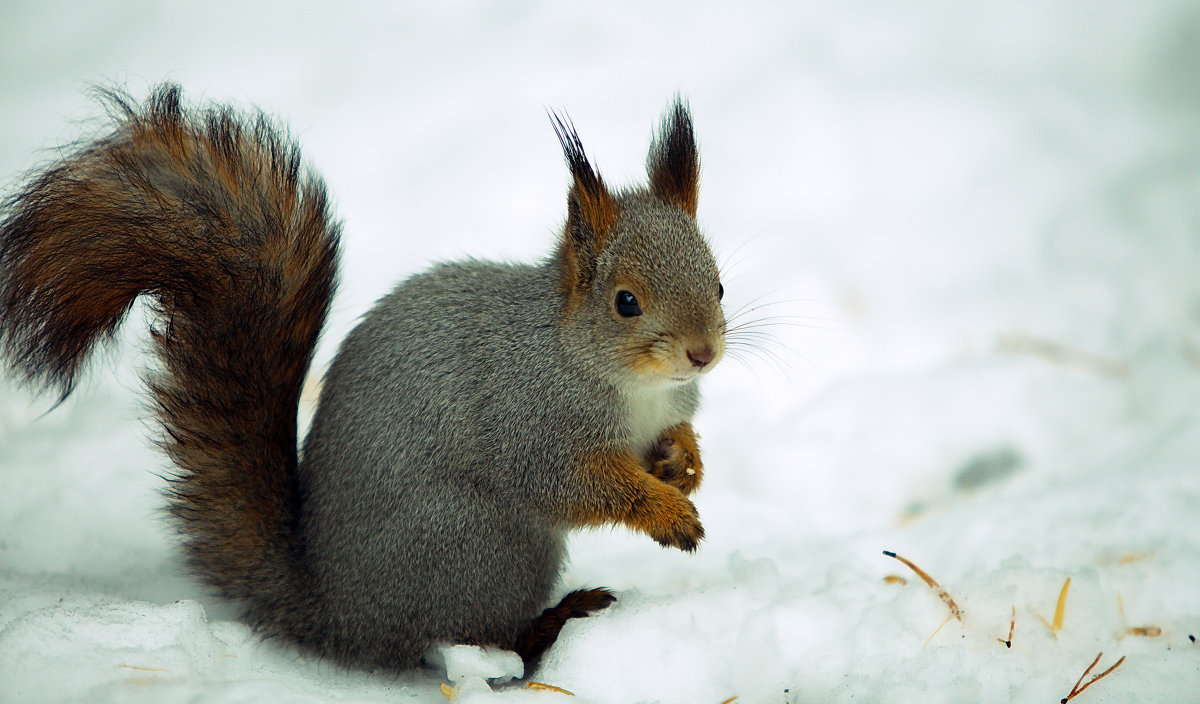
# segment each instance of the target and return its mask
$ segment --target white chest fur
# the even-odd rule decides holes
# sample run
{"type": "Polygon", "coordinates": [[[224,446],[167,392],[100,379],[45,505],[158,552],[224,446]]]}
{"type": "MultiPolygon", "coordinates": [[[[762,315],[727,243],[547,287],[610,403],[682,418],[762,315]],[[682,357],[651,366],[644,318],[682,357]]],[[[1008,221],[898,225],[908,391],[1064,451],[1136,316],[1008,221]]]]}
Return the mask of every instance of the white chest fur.
{"type": "Polygon", "coordinates": [[[627,426],[630,432],[630,449],[639,456],[644,454],[665,430],[686,420],[685,410],[679,404],[678,386],[650,386],[625,391],[627,426]]]}

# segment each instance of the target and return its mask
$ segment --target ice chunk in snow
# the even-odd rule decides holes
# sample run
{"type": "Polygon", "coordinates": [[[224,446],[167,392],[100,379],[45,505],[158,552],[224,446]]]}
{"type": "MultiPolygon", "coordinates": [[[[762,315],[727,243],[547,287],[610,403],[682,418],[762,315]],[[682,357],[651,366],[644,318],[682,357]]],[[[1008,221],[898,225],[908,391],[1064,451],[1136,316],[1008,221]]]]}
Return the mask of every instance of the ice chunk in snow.
{"type": "Polygon", "coordinates": [[[467,645],[442,645],[436,647],[428,658],[432,663],[443,665],[448,679],[452,682],[459,697],[475,693],[490,692],[489,680],[502,682],[523,677],[524,667],[520,658],[516,653],[498,648],[467,645]]]}

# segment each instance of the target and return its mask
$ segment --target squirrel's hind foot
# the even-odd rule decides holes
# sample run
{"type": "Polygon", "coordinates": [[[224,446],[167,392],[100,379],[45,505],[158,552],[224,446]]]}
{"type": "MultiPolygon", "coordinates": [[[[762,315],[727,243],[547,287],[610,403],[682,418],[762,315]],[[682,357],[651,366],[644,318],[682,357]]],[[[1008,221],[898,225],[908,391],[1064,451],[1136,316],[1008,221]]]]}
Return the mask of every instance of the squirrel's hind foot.
{"type": "Polygon", "coordinates": [[[543,613],[534,619],[526,630],[518,639],[515,649],[524,662],[525,677],[531,676],[536,669],[542,656],[555,642],[568,619],[586,617],[592,612],[605,609],[617,600],[606,587],[587,590],[575,590],[564,596],[557,606],[546,609],[543,613]]]}

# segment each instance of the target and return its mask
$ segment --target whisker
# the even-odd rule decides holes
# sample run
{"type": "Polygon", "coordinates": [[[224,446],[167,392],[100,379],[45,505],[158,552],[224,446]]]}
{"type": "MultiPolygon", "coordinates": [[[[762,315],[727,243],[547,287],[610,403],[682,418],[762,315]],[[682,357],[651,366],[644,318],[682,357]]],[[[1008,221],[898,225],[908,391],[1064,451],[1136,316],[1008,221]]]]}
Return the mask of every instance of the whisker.
{"type": "Polygon", "coordinates": [[[749,253],[736,263],[730,262],[735,256],[753,242],[768,233],[770,229],[763,229],[757,233],[743,240],[732,252],[727,255],[723,256],[721,262],[718,263],[718,273],[723,279],[727,273],[737,265],[749,258],[749,253]]]}
{"type": "Polygon", "coordinates": [[[730,358],[737,361],[747,368],[758,372],[759,368],[756,364],[752,364],[750,360],[755,359],[770,366],[789,380],[793,379],[795,370],[789,362],[775,351],[759,345],[746,345],[727,348],[727,353],[730,358]]]}
{"type": "MultiPolygon", "coordinates": [[[[733,320],[757,311],[767,309],[773,306],[792,303],[803,302],[816,302],[815,299],[787,299],[760,304],[750,307],[750,303],[745,304],[726,316],[727,320],[733,320]]],[[[819,318],[819,316],[796,316],[798,317],[819,318]]]]}
{"type": "Polygon", "coordinates": [[[798,328],[836,332],[841,332],[843,328],[836,326],[787,321],[749,321],[727,329],[726,334],[734,334],[748,330],[763,330],[779,328],[798,328]]]}

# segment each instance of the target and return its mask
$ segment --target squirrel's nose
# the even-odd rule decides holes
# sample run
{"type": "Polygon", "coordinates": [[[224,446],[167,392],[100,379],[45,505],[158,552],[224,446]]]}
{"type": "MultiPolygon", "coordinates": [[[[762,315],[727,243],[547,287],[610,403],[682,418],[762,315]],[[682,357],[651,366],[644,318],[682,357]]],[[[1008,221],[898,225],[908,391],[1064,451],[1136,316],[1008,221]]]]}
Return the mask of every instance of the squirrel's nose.
{"type": "Polygon", "coordinates": [[[701,369],[711,363],[715,356],[715,352],[711,344],[707,344],[698,349],[688,349],[686,354],[692,365],[698,369],[701,369]]]}

